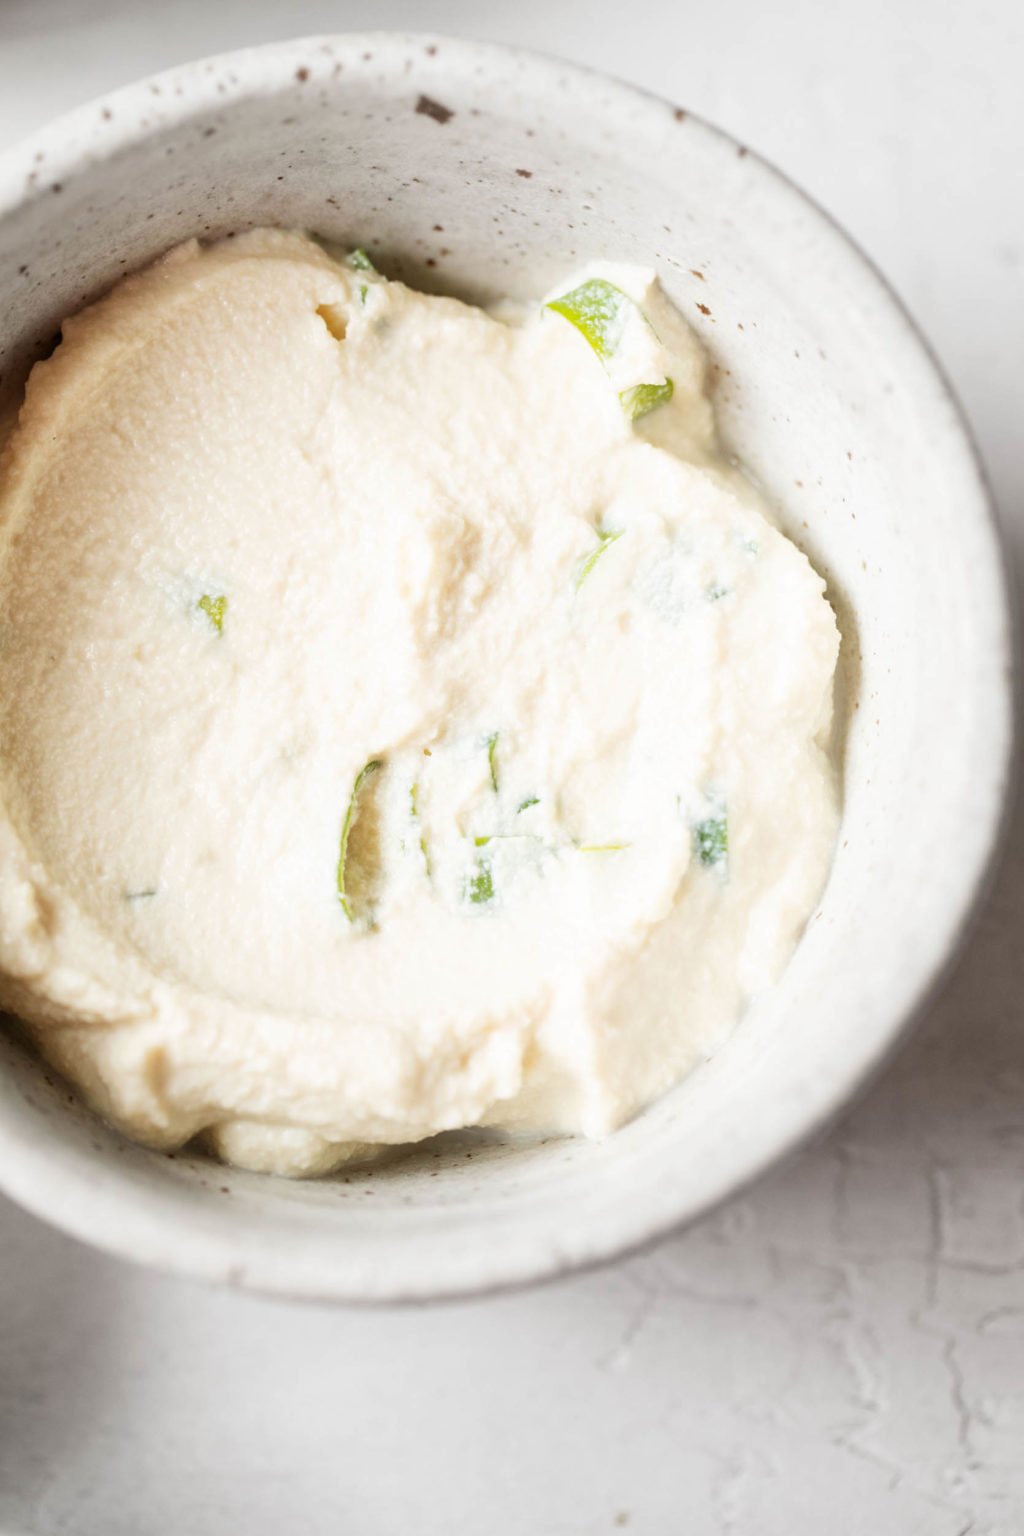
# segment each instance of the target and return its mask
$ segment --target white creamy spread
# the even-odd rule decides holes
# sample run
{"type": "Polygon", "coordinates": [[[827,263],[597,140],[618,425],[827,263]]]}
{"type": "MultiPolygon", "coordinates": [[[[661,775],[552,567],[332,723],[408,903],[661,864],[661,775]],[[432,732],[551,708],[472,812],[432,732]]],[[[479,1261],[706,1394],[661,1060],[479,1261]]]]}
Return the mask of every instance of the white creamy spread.
{"type": "Polygon", "coordinates": [[[169,1149],[202,1132],[213,1150],[244,1167],[322,1172],[364,1144],[408,1142],[467,1124],[603,1135],[662,1092],[715,1047],[748,1000],[778,977],[824,885],[838,814],[827,745],[838,634],[822,581],[718,450],[702,348],[647,271],[596,266],[514,322],[400,285],[297,234],[261,231],[205,249],[189,243],[66,323],[57,352],[34,369],[0,477],[0,998],[26,1022],[38,1047],[111,1122],[142,1142],[169,1149]]]}

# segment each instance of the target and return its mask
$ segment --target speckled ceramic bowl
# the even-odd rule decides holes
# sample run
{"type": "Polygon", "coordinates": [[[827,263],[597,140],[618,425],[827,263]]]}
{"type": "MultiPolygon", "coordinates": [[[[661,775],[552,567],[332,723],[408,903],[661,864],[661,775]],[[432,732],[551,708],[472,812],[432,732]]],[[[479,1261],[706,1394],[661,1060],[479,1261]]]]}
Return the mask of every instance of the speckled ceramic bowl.
{"type": "Polygon", "coordinates": [[[11,399],[63,316],[178,240],[262,224],[301,226],[374,249],[390,274],[476,299],[534,296],[589,256],[653,264],[714,358],[718,406],[727,439],[782,508],[784,524],[826,576],[843,630],[845,816],[830,886],[784,979],[713,1060],[613,1139],[508,1148],[469,1135],[434,1144],[372,1172],[296,1184],[232,1172],[199,1158],[158,1156],[126,1144],[80,1107],[6,1031],[0,1031],[0,1188],[44,1218],[111,1251],[174,1271],[287,1295],[368,1300],[434,1297],[523,1282],[615,1255],[709,1209],[820,1126],[884,1057],[951,956],[989,864],[1006,795],[1011,733],[1011,637],[1003,572],[989,501],[956,403],[904,312],[843,235],[794,188],[747,149],[666,102],[559,63],[485,45],[375,34],[283,44],[193,65],[140,84],[62,120],[0,165],[0,386],[11,399]]]}

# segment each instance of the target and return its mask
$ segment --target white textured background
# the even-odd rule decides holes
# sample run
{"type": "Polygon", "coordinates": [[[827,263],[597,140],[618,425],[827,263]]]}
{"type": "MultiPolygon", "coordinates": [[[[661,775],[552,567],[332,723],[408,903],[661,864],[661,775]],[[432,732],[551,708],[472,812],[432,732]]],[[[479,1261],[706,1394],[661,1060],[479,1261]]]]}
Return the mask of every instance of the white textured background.
{"type": "MultiPolygon", "coordinates": [[[[700,1227],[616,1268],[525,1295],[435,1310],[372,1314],[287,1307],[153,1277],[95,1255],[0,1204],[0,1532],[16,1536],[589,1536],[625,1530],[633,1536],[1021,1536],[1024,1514],[1024,827],[1018,817],[1001,877],[968,951],[902,1059],[829,1137],[700,1227]]],[[[973,418],[1014,547],[1024,542],[1024,10],[1018,0],[520,0],[368,0],[162,0],[0,0],[0,145],[111,86],[192,56],[275,37],[377,26],[479,35],[557,52],[637,81],[709,117],[774,159],[845,224],[892,278],[933,340],[973,418]]]]}

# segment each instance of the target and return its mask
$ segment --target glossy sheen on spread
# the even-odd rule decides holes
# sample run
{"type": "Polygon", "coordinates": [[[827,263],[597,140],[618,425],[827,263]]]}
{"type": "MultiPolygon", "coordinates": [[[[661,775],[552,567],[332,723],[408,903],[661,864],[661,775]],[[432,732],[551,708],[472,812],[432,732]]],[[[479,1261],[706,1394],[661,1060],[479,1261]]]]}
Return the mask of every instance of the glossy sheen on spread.
{"type": "Polygon", "coordinates": [[[322,1171],[365,1143],[405,1142],[469,1124],[604,1134],[663,1091],[712,1049],[750,997],[776,979],[822,889],[838,818],[827,744],[838,635],[821,580],[718,451],[700,346],[647,272],[595,267],[511,322],[380,279],[361,255],[333,255],[301,235],[260,232],[207,249],[188,244],[67,324],[55,356],[35,368],[0,474],[0,1000],[26,1020],[37,1044],[107,1117],[144,1142],[170,1148],[201,1132],[221,1155],[251,1168],[322,1171]]]}

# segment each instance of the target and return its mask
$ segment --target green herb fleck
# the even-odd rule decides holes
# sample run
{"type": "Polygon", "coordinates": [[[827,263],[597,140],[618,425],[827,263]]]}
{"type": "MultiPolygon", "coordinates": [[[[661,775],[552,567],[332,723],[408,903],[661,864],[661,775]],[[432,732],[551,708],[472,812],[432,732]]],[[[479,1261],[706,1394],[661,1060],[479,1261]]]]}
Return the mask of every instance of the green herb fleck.
{"type": "Polygon", "coordinates": [[[578,592],[586,579],[591,573],[602,555],[608,547],[623,536],[624,530],[598,532],[599,542],[597,548],[586,557],[577,575],[575,589],[578,592]]]}
{"type": "MultiPolygon", "coordinates": [[[[419,788],[419,781],[417,780],[411,784],[409,793],[411,818],[415,821],[419,820],[418,798],[419,788]]],[[[419,839],[419,847],[424,860],[425,868],[429,878],[433,872],[425,833],[421,833],[419,839]]]]}
{"type": "Polygon", "coordinates": [[[539,797],[535,796],[529,796],[517,807],[517,814],[520,814],[529,808],[540,803],[539,797]]]}
{"type": "Polygon", "coordinates": [[[228,601],[225,595],[215,595],[204,594],[198,599],[196,607],[204,613],[218,634],[222,634],[228,601]]]}
{"type": "Polygon", "coordinates": [[[643,383],[624,390],[619,393],[620,404],[628,420],[634,422],[672,399],[674,388],[673,381],[668,378],[659,384],[643,383]]]}
{"type": "Polygon", "coordinates": [[[358,294],[360,305],[365,306],[368,291],[368,285],[363,283],[358,286],[358,294]]]}
{"type": "Polygon", "coordinates": [[[546,307],[568,319],[583,335],[599,358],[606,359],[616,350],[626,314],[633,302],[625,293],[607,280],[596,278],[587,281],[561,297],[548,301],[546,307]]]}
{"type": "Polygon", "coordinates": [[[346,257],[346,264],[352,269],[379,276],[378,270],[364,249],[356,247],[346,257]]]}
{"type": "Polygon", "coordinates": [[[631,845],[628,843],[607,843],[605,844],[579,845],[578,851],[582,853],[599,853],[621,851],[628,849],[631,845]]]}
{"type": "Polygon", "coordinates": [[[336,882],[338,899],[346,916],[350,922],[355,922],[355,916],[346,891],[346,867],[349,838],[358,814],[358,800],[361,790],[367,779],[382,767],[381,760],[370,760],[360,771],[355,780],[341,830],[336,882]]]}
{"type": "Polygon", "coordinates": [[[466,882],[465,891],[466,898],[471,904],[482,905],[490,902],[494,897],[493,879],[490,864],[483,860],[478,860],[477,864],[466,882]]]}
{"type": "Polygon", "coordinates": [[[728,831],[726,814],[723,810],[720,814],[709,817],[695,824],[693,828],[693,843],[695,851],[702,865],[723,868],[726,864],[728,856],[728,831]]]}
{"type": "Polygon", "coordinates": [[[124,900],[129,903],[133,903],[154,898],[157,896],[157,888],[146,888],[137,890],[127,891],[124,892],[124,900]]]}
{"type": "Polygon", "coordinates": [[[494,841],[509,841],[526,842],[541,841],[536,834],[528,833],[496,833],[484,835],[475,836],[473,840],[476,847],[483,847],[494,841]]]}
{"type": "Polygon", "coordinates": [[[484,739],[484,743],[487,749],[489,772],[491,785],[493,792],[497,793],[499,787],[496,754],[500,732],[491,732],[484,739]]]}

